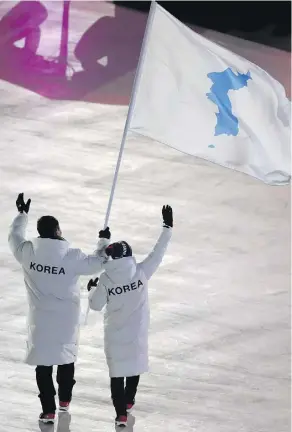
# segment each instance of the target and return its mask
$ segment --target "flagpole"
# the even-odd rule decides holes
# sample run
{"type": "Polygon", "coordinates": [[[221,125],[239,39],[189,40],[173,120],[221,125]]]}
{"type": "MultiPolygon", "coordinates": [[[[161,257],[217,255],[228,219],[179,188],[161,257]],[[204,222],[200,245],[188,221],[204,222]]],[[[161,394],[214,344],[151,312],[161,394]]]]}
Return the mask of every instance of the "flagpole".
{"type": "Polygon", "coordinates": [[[70,4],[70,0],[64,0],[63,3],[63,12],[62,19],[61,34],[60,49],[59,58],[59,62],[64,68],[64,75],[66,75],[67,68],[68,62],[68,50],[69,28],[69,16],[70,4]]]}
{"type": "MultiPolygon", "coordinates": [[[[128,128],[131,120],[134,108],[136,97],[137,89],[139,85],[143,65],[146,53],[146,48],[153,20],[155,9],[156,0],[151,0],[151,4],[146,25],[143,39],[139,58],[134,80],[131,94],[127,117],[123,133],[116,167],[115,171],[109,200],[105,219],[104,228],[106,228],[108,224],[110,214],[116,186],[120,167],[124,149],[127,135],[128,128]]],[[[84,321],[84,325],[87,325],[90,308],[89,303],[88,305],[84,321]]]]}
{"type": "Polygon", "coordinates": [[[126,121],[122,137],[121,144],[116,167],[114,175],[112,187],[108,204],[105,220],[104,228],[106,228],[108,224],[110,214],[119,171],[123,154],[129,125],[132,118],[136,97],[137,91],[139,84],[141,76],[142,68],[145,58],[146,52],[146,48],[150,32],[154,14],[155,8],[155,0],[152,0],[149,12],[146,26],[142,43],[141,50],[133,84],[128,112],[126,121]]]}

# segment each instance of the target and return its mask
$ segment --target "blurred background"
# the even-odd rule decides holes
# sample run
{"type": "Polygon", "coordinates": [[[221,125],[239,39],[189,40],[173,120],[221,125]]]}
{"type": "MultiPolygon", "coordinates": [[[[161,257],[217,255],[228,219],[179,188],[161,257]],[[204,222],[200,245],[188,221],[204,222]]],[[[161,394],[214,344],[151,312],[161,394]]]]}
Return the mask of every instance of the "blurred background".
{"type": "MultiPolygon", "coordinates": [[[[0,79],[20,86],[50,99],[65,100],[74,100],[115,105],[128,105],[147,19],[150,2],[58,1],[0,1],[0,79]]],[[[175,2],[158,2],[179,19],[191,26],[194,30],[253,62],[267,71],[284,85],[288,98],[291,94],[291,55],[290,51],[291,27],[291,3],[279,1],[263,2],[217,1],[175,2]]]]}
{"type": "MultiPolygon", "coordinates": [[[[269,1],[265,2],[261,1],[158,1],[158,3],[175,16],[182,21],[205,28],[232,35],[236,35],[248,40],[272,46],[288,51],[291,49],[291,1],[269,1]]],[[[149,9],[150,2],[142,1],[137,2],[133,1],[116,1],[115,4],[126,7],[145,12],[149,9]]]]}

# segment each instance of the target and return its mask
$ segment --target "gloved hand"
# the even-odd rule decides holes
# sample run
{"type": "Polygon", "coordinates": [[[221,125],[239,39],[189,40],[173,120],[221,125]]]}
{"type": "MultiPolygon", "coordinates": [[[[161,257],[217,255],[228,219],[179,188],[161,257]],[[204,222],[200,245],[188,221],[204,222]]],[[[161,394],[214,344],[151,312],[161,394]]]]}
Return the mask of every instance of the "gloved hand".
{"type": "Polygon", "coordinates": [[[164,227],[173,227],[173,212],[171,206],[167,205],[166,206],[164,205],[162,209],[162,213],[163,219],[164,227]]]}
{"type": "Polygon", "coordinates": [[[108,227],[104,230],[99,231],[99,238],[103,238],[110,239],[111,237],[111,235],[109,227],[108,227]]]}
{"type": "Polygon", "coordinates": [[[25,204],[24,199],[24,194],[22,193],[20,193],[17,198],[16,203],[17,208],[20,213],[23,213],[23,210],[26,213],[30,212],[29,211],[30,206],[31,202],[31,199],[28,199],[28,200],[25,204]]]}
{"type": "Polygon", "coordinates": [[[89,281],[87,285],[87,289],[89,293],[93,287],[96,287],[99,280],[98,276],[95,280],[91,279],[89,281]]]}

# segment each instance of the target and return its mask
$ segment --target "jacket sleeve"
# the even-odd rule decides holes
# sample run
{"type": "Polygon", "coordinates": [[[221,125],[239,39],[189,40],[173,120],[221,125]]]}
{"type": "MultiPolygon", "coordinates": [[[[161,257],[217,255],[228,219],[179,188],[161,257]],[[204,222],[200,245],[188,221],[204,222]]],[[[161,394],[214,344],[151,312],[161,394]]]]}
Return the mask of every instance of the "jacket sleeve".
{"type": "Polygon", "coordinates": [[[164,227],[162,232],[154,248],[150,254],[139,264],[140,268],[142,269],[148,281],[158,268],[161,263],[169,242],[171,238],[172,232],[172,228],[168,228],[164,227]]]}
{"type": "Polygon", "coordinates": [[[19,213],[15,218],[12,223],[9,230],[8,240],[9,246],[13,254],[17,261],[21,264],[23,263],[23,257],[25,249],[30,245],[31,245],[31,241],[26,241],[25,237],[25,233],[28,221],[28,217],[26,213],[19,213]]]}
{"type": "Polygon", "coordinates": [[[97,250],[91,255],[87,255],[78,249],[76,259],[74,264],[75,268],[74,269],[76,274],[81,275],[92,275],[98,273],[100,273],[103,268],[103,264],[108,261],[108,257],[105,253],[105,248],[109,245],[109,240],[105,239],[100,239],[98,243],[97,250]]]}
{"type": "Polygon", "coordinates": [[[97,311],[101,311],[107,303],[108,298],[107,297],[107,291],[105,285],[104,285],[99,281],[96,287],[90,291],[89,296],[89,303],[90,309],[97,311]]]}

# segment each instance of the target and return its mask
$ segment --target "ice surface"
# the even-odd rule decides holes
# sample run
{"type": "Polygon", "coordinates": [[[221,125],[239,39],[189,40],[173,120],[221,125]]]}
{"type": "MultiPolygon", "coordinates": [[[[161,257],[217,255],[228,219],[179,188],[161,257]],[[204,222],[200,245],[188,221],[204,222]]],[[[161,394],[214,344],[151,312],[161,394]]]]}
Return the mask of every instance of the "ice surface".
{"type": "MultiPolygon", "coordinates": [[[[161,145],[136,137],[128,137],[110,220],[110,225],[115,239],[127,239],[138,256],[146,255],[160,234],[160,211],[163,204],[170,204],[174,207],[175,223],[173,239],[161,268],[150,283],[151,316],[150,349],[151,372],[142,377],[134,416],[135,424],[126,429],[138,432],[288,432],[290,417],[289,371],[290,367],[290,189],[285,187],[270,187],[244,175],[188,157],[161,145]]],[[[22,191],[32,199],[28,237],[36,234],[35,226],[38,216],[49,213],[59,218],[64,235],[72,244],[90,252],[94,246],[97,232],[103,225],[115,165],[127,109],[120,101],[121,94],[129,95],[128,76],[133,76],[133,70],[113,79],[104,92],[117,104],[104,104],[70,101],[50,100],[5,80],[0,81],[1,133],[0,148],[1,219],[0,232],[1,293],[0,298],[0,432],[35,432],[40,430],[36,419],[40,411],[33,368],[24,365],[26,297],[21,270],[9,252],[7,244],[7,229],[15,213],[15,197],[22,191]]],[[[113,421],[114,415],[110,400],[108,374],[103,352],[102,316],[90,313],[89,326],[82,328],[71,421],[65,413],[54,430],[60,432],[103,432],[114,431],[113,421]]],[[[72,4],[70,20],[69,57],[73,63],[73,49],[80,36],[99,16],[90,2],[72,4]]],[[[53,54],[60,31],[60,3],[45,3],[51,11],[41,44],[41,54],[53,54]]],[[[113,6],[102,4],[102,14],[113,15],[113,6]]],[[[1,9],[3,14],[14,2],[2,2],[1,9]]],[[[44,432],[52,432],[53,428],[43,427],[44,432]]],[[[82,278],[83,290],[87,280],[82,278]]]]}

